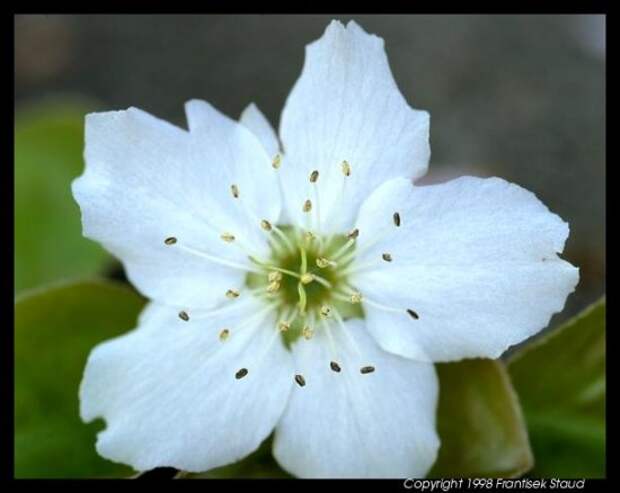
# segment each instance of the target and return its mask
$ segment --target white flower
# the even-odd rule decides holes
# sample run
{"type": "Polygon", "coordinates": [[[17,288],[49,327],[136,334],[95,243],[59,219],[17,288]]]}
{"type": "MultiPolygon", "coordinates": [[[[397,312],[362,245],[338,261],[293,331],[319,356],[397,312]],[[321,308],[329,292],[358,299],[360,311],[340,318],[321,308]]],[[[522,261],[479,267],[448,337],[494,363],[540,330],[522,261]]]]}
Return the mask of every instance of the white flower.
{"type": "Polygon", "coordinates": [[[540,331],[561,308],[578,281],[578,270],[560,258],[569,227],[528,191],[499,179],[462,178],[440,185],[417,187],[410,182],[426,173],[429,154],[429,113],[411,109],[396,88],[380,38],[365,33],[356,23],[331,22],[322,38],[307,46],[304,69],[284,106],[280,128],[282,147],[268,122],[253,104],[244,111],[238,124],[202,101],[190,101],[186,106],[189,132],[137,110],[89,114],[86,121],[86,171],[72,186],[81,208],[85,235],[100,242],[121,260],[132,283],[151,300],[133,332],[97,346],[90,355],[80,391],[82,419],[105,418],[108,427],[98,435],[97,449],[102,456],[143,470],[170,465],[188,471],[202,471],[236,461],[253,451],[275,428],[274,455],[283,468],[301,477],[412,477],[425,475],[435,460],[439,445],[435,427],[438,383],[432,362],[478,357],[497,357],[507,348],[540,331]]]}

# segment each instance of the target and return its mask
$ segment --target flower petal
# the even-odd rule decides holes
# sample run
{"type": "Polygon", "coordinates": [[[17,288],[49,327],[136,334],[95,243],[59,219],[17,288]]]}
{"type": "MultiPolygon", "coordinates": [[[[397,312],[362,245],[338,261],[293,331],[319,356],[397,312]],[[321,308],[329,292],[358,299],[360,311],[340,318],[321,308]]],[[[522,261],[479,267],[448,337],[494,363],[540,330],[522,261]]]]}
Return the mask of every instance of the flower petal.
{"type": "Polygon", "coordinates": [[[325,232],[342,231],[351,227],[360,204],[369,193],[386,180],[400,176],[418,178],[426,172],[430,152],[429,141],[429,113],[411,109],[398,89],[391,73],[381,37],[368,34],[352,20],[345,26],[334,20],[320,39],[308,45],[303,70],[287,100],[281,118],[280,133],[287,162],[281,167],[289,214],[299,225],[304,225],[301,209],[305,199],[312,198],[308,177],[313,170],[318,170],[321,176],[317,182],[322,210],[331,212],[322,220],[321,229],[325,232]],[[344,188],[341,164],[345,159],[350,165],[351,173],[344,188]]]}
{"type": "Polygon", "coordinates": [[[294,388],[286,410],[276,429],[274,455],[282,467],[299,477],[418,477],[426,474],[436,458],[439,442],[435,429],[435,416],[438,392],[438,384],[433,365],[408,360],[382,351],[367,333],[362,321],[345,321],[345,328],[355,342],[357,352],[341,330],[332,331],[337,355],[328,350],[330,342],[322,330],[310,341],[300,340],[293,347],[296,369],[305,378],[306,386],[294,388]],[[360,368],[369,364],[376,368],[373,373],[361,374],[360,368]],[[330,370],[330,361],[336,359],[342,370],[338,372],[330,370]]]}
{"type": "Polygon", "coordinates": [[[98,435],[97,450],[103,456],[111,460],[128,464],[140,471],[162,466],[172,466],[186,471],[199,472],[238,460],[255,450],[272,430],[283,411],[291,388],[292,358],[273,329],[275,321],[270,315],[252,316],[261,307],[254,301],[248,301],[237,309],[209,319],[182,321],[169,308],[151,304],[141,318],[139,328],[126,335],[100,344],[90,354],[80,390],[81,417],[87,422],[101,416],[107,421],[107,428],[98,435]],[[222,327],[230,327],[230,338],[223,343],[217,338],[222,327]],[[236,379],[235,375],[243,367],[249,371],[244,378],[236,379]],[[254,318],[253,323],[236,330],[248,318],[254,318]]]}
{"type": "MultiPolygon", "coordinates": [[[[130,280],[148,297],[179,306],[208,306],[221,301],[227,289],[238,287],[243,281],[245,273],[181,250],[180,246],[187,246],[242,266],[250,264],[245,251],[235,245],[226,245],[219,236],[226,232],[240,235],[238,241],[251,245],[254,250],[262,253],[268,249],[257,223],[252,230],[253,234],[244,239],[244,232],[251,231],[244,206],[253,207],[249,197],[242,203],[233,199],[228,181],[217,181],[222,175],[222,162],[214,159],[197,160],[199,147],[189,133],[135,108],[124,111],[89,114],[86,119],[85,173],[73,183],[73,192],[82,212],[84,235],[100,242],[123,262],[130,280]],[[174,236],[179,242],[174,246],[166,246],[163,240],[174,236]],[[229,191],[225,199],[221,190],[229,191]]],[[[213,146],[226,148],[219,155],[229,151],[247,162],[247,154],[254,156],[257,170],[263,162],[271,172],[268,158],[255,138],[240,123],[233,128],[224,124],[216,133],[223,139],[213,146]]],[[[240,164],[226,161],[226,173],[236,175],[245,173],[240,164]]],[[[276,198],[265,212],[276,218],[279,213],[279,202],[276,198]]]]}
{"type": "Polygon", "coordinates": [[[487,179],[464,177],[443,184],[415,188],[406,180],[400,179],[384,184],[363,204],[357,224],[360,231],[356,264],[360,270],[352,276],[352,282],[368,299],[364,306],[370,331],[384,349],[407,357],[420,358],[422,354],[432,361],[447,361],[473,357],[498,357],[510,346],[523,340],[544,328],[553,314],[562,310],[566,299],[578,282],[578,270],[555,254],[561,252],[568,234],[568,225],[544,206],[530,191],[497,178],[487,179]],[[397,308],[398,313],[377,308],[371,301],[397,308]],[[381,260],[384,253],[391,254],[391,263],[381,260]],[[394,222],[394,212],[399,212],[399,227],[394,222]]]}
{"type": "Polygon", "coordinates": [[[279,143],[275,131],[267,119],[254,103],[250,103],[243,111],[240,118],[240,123],[250,130],[260,141],[268,155],[273,158],[279,151],[279,143]]]}

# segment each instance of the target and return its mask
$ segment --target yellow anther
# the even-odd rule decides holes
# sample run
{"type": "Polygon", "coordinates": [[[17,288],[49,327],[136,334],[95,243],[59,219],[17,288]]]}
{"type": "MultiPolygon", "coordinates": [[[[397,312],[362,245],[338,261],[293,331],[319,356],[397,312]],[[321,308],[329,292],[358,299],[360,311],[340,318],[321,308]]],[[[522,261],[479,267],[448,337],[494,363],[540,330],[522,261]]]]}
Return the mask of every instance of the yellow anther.
{"type": "Polygon", "coordinates": [[[279,328],[280,332],[285,332],[289,330],[290,328],[290,323],[289,323],[286,321],[281,321],[278,325],[278,330],[279,328]]]}
{"type": "Polygon", "coordinates": [[[319,177],[319,171],[317,170],[313,170],[309,177],[309,181],[312,183],[318,182],[317,181],[319,177]]]}
{"type": "Polygon", "coordinates": [[[270,222],[264,219],[260,221],[260,224],[262,229],[266,231],[270,231],[272,230],[272,226],[270,222]]]}
{"type": "Polygon", "coordinates": [[[327,318],[329,317],[331,312],[331,308],[329,306],[325,305],[322,305],[320,309],[320,314],[323,318],[327,318]]]}
{"type": "Polygon", "coordinates": [[[280,281],[282,280],[282,273],[278,271],[273,271],[268,274],[268,278],[269,282],[280,281]]]}
{"type": "Polygon", "coordinates": [[[221,340],[222,342],[228,339],[230,334],[230,331],[227,329],[222,329],[219,335],[220,342],[221,340]]]}
{"type": "Polygon", "coordinates": [[[318,257],[315,262],[316,262],[316,265],[320,268],[324,268],[328,267],[331,263],[329,260],[323,257],[318,257]]]}
{"type": "Polygon", "coordinates": [[[237,185],[236,184],[232,184],[234,185],[231,185],[231,192],[234,198],[238,198],[239,196],[239,189],[237,185]]]}
{"type": "Polygon", "coordinates": [[[313,274],[309,273],[304,273],[303,275],[302,273],[300,280],[302,284],[307,284],[311,283],[315,279],[313,274]]]}
{"type": "Polygon", "coordinates": [[[357,229],[354,229],[347,234],[347,238],[350,239],[356,239],[359,235],[359,229],[355,228],[357,229]]]}
{"type": "Polygon", "coordinates": [[[220,236],[222,240],[229,243],[234,241],[235,240],[235,236],[233,234],[226,232],[222,234],[220,236]]]}
{"type": "Polygon", "coordinates": [[[281,165],[281,158],[280,154],[276,154],[273,159],[272,162],[272,167],[275,169],[279,169],[281,165]]]}
{"type": "Polygon", "coordinates": [[[345,160],[344,160],[341,165],[342,173],[346,176],[350,176],[351,174],[351,167],[347,161],[345,160]]]}
{"type": "Polygon", "coordinates": [[[281,285],[279,281],[271,281],[267,287],[267,292],[271,293],[275,293],[276,292],[279,290],[281,285]]]}
{"type": "Polygon", "coordinates": [[[351,293],[350,299],[351,303],[356,304],[361,302],[362,301],[362,297],[361,293],[357,292],[352,294],[351,293]]]}
{"type": "Polygon", "coordinates": [[[226,297],[230,299],[238,298],[240,295],[239,291],[233,289],[229,289],[226,293],[226,297]]]}
{"type": "Polygon", "coordinates": [[[303,337],[307,340],[309,340],[313,337],[314,333],[314,332],[309,326],[305,326],[302,331],[302,333],[303,337]]]}
{"type": "Polygon", "coordinates": [[[310,212],[312,208],[312,204],[311,200],[308,199],[304,202],[303,207],[303,212],[310,212]]]}

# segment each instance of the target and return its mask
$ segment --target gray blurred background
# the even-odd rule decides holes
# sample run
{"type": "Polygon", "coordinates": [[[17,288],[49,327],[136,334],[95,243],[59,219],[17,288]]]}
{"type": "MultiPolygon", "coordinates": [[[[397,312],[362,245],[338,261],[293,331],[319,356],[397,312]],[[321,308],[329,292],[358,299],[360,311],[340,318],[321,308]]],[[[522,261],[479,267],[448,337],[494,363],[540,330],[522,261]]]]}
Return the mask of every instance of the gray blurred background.
{"type": "Polygon", "coordinates": [[[605,20],[603,16],[553,16],[305,15],[142,15],[58,16],[30,15],[16,17],[16,109],[46,99],[78,95],[97,101],[102,109],[122,109],[133,105],[184,126],[183,103],[190,98],[203,98],[234,118],[253,100],[276,125],[286,96],[301,71],[305,44],[320,36],[330,19],[357,20],[367,31],[383,36],[395,79],[410,105],[431,112],[431,167],[425,182],[441,181],[463,174],[503,177],[530,190],[572,226],[564,257],[581,268],[581,282],[557,322],[575,312],[604,293],[605,145],[605,20]]]}

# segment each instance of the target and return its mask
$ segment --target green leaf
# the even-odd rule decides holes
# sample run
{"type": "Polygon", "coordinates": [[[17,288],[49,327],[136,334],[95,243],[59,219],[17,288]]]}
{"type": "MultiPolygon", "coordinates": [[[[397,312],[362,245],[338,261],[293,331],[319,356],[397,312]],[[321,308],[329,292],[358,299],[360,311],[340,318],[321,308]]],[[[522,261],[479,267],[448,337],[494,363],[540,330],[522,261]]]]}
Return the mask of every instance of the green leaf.
{"type": "Polygon", "coordinates": [[[105,261],[110,258],[99,245],[82,237],[79,208],[72,197],[70,188],[71,180],[81,174],[83,167],[83,138],[84,114],[93,109],[93,105],[75,102],[66,104],[50,103],[19,112],[15,124],[15,292],[44,283],[70,277],[88,275],[98,272],[105,261]]]}
{"type": "Polygon", "coordinates": [[[511,477],[521,475],[532,466],[532,457],[525,426],[517,399],[503,363],[499,360],[481,359],[471,359],[453,363],[437,364],[440,386],[440,394],[438,412],[438,430],[441,441],[438,459],[429,476],[434,477],[511,477]]]}
{"type": "Polygon", "coordinates": [[[107,281],[88,281],[60,285],[27,293],[19,297],[15,305],[15,477],[59,477],[128,476],[133,472],[129,468],[104,460],[95,451],[95,433],[103,428],[101,421],[87,425],[81,422],[78,412],[78,390],[87,356],[96,344],[106,339],[122,334],[135,326],[136,318],[144,303],[141,297],[124,285],[107,281]]]}
{"type": "Polygon", "coordinates": [[[512,356],[508,364],[509,371],[523,407],[536,462],[532,475],[544,477],[605,477],[605,299],[603,298],[570,321],[512,356]]]}

